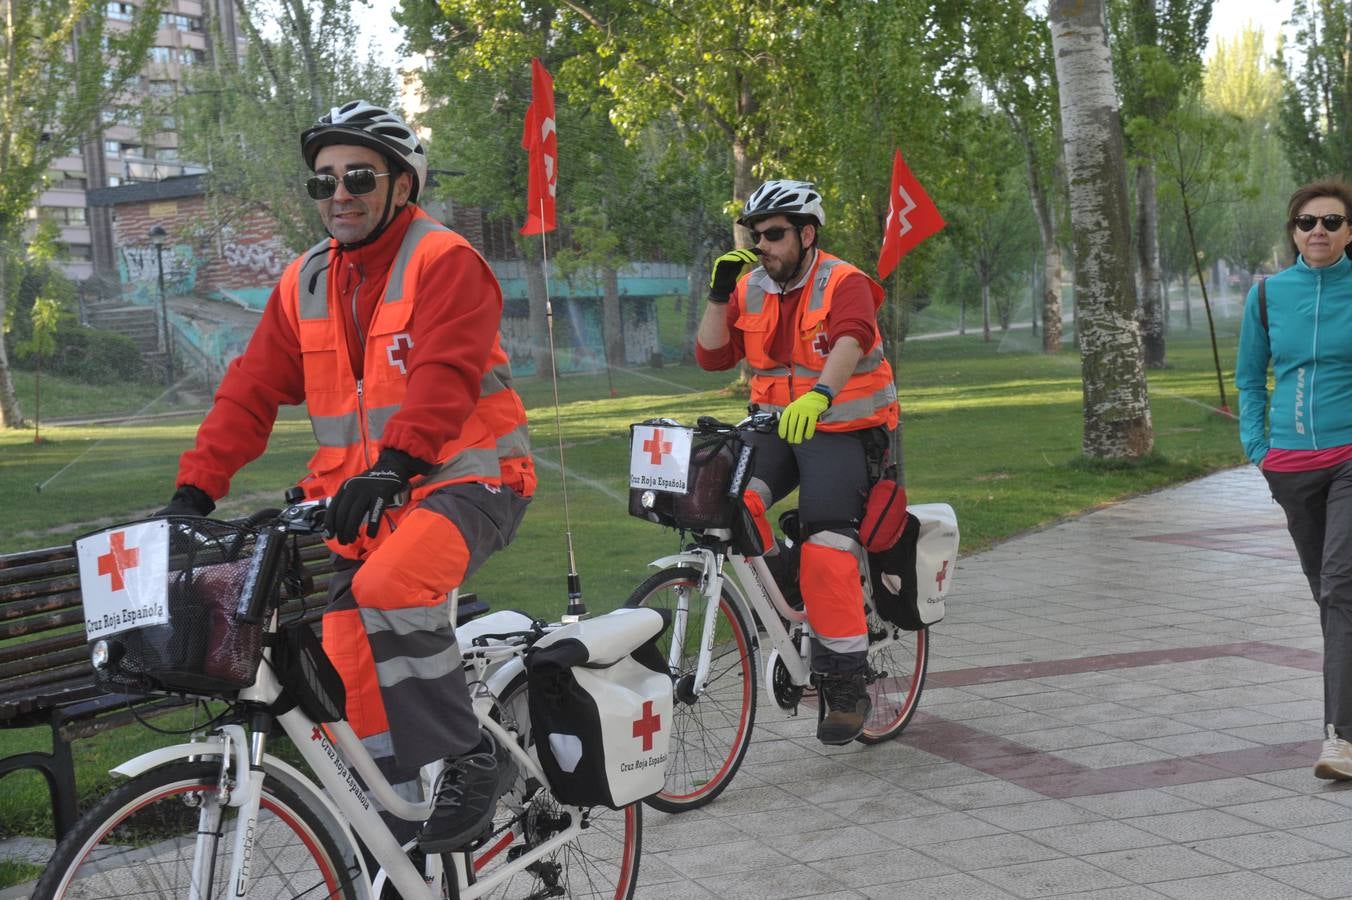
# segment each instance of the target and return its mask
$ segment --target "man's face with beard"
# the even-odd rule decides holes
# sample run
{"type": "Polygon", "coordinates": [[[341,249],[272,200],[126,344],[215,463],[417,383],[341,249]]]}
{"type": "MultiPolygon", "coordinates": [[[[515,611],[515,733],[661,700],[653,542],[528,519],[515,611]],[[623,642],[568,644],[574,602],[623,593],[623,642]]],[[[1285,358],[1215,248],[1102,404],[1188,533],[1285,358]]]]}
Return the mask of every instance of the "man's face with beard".
{"type": "Polygon", "coordinates": [[[777,215],[751,223],[750,229],[753,245],[760,254],[760,262],[772,279],[781,283],[787,282],[796,275],[805,248],[815,244],[815,226],[810,223],[802,226],[794,226],[786,215],[777,215]]]}

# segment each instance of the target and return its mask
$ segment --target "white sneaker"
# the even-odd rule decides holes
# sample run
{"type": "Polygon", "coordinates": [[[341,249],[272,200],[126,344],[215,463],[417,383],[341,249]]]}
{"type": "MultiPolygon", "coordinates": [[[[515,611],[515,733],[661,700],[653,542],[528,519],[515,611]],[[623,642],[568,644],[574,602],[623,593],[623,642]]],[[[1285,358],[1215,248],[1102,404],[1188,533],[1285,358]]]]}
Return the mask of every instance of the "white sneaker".
{"type": "Polygon", "coordinates": [[[1352,780],[1352,743],[1337,736],[1333,725],[1329,724],[1326,728],[1326,738],[1319,758],[1314,768],[1315,777],[1328,780],[1352,780]]]}

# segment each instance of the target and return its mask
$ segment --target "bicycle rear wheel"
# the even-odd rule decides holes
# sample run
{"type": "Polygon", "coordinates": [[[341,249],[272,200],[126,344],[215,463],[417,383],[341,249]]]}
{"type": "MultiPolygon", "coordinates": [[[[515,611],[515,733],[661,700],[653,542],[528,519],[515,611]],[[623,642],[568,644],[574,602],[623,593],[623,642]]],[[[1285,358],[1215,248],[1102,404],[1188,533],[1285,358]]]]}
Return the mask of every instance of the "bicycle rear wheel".
{"type": "MultiPolygon", "coordinates": [[[[556,897],[630,900],[637,886],[642,834],[642,805],[635,803],[616,811],[601,805],[584,810],[585,829],[576,837],[482,895],[497,900],[517,900],[524,897],[556,897]]],[[[576,809],[561,805],[548,790],[520,771],[515,786],[501,798],[490,837],[469,856],[476,883],[491,877],[506,864],[547,841],[571,824],[576,809]]],[[[515,731],[522,746],[528,749],[533,742],[529,719],[526,675],[522,673],[496,698],[496,719],[510,731],[515,731]]]]}
{"type": "MultiPolygon", "coordinates": [[[[756,711],[757,672],[753,635],[742,612],[725,589],[720,596],[707,681],[703,692],[696,697],[691,689],[699,660],[700,643],[708,602],[700,588],[701,572],[687,566],[657,572],[637,587],[625,605],[665,609],[674,615],[679,609],[688,613],[679,659],[672,675],[676,680],[670,750],[663,791],[645,801],[658,810],[674,813],[702,807],[722,793],[740,766],[750,742],[756,711]]],[[[670,661],[671,630],[659,640],[659,651],[670,661]]]]}
{"type": "Polygon", "coordinates": [[[858,741],[867,744],[876,744],[895,738],[907,727],[918,707],[927,671],[929,645],[927,628],[916,631],[907,631],[889,624],[870,611],[868,622],[870,637],[866,674],[866,689],[873,705],[858,741]]]}
{"type": "MultiPolygon", "coordinates": [[[[193,881],[195,852],[204,853],[198,866],[200,895],[216,899],[234,895],[229,880],[237,809],[217,803],[219,762],[177,762],[153,769],[117,787],[80,819],[74,829],[61,841],[33,892],[34,899],[79,898],[188,897],[193,881]]],[[[355,860],[347,861],[322,821],[285,785],[270,779],[265,779],[252,851],[249,896],[271,898],[326,897],[357,898],[351,880],[361,874],[355,860]]]]}

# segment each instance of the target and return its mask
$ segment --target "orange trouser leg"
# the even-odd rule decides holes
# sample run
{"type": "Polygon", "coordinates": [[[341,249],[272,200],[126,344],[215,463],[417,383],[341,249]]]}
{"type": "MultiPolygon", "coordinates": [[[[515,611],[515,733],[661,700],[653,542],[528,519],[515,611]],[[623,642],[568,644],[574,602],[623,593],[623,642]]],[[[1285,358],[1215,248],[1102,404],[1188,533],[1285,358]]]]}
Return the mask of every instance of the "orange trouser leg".
{"type": "Polygon", "coordinates": [[[863,668],[867,647],[867,629],[858,558],[848,545],[858,546],[857,541],[833,532],[816,532],[802,547],[800,585],[809,622],[816,637],[813,655],[813,666],[816,671],[837,672],[857,671],[863,668]]]}

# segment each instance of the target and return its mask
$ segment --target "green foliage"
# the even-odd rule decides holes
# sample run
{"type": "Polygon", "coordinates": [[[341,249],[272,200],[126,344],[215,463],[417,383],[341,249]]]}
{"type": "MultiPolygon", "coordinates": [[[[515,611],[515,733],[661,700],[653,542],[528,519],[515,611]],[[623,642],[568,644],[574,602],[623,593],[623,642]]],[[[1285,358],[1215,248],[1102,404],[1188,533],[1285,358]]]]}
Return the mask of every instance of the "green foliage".
{"type": "MultiPolygon", "coordinates": [[[[247,48],[241,58],[214,33],[213,54],[219,65],[194,69],[185,93],[168,109],[179,117],[183,156],[209,162],[208,189],[211,194],[231,197],[238,212],[261,208],[278,222],[283,243],[299,253],[324,232],[315,205],[304,192],[303,183],[309,173],[299,152],[299,135],[329,109],[355,98],[388,105],[395,100],[395,88],[387,61],[358,58],[351,49],[358,44],[361,31],[353,0],[251,0],[234,4],[242,31],[247,37],[247,48]]],[[[204,225],[219,229],[233,225],[228,210],[216,209],[216,219],[204,225]]]]}
{"type": "Polygon", "coordinates": [[[1286,76],[1281,108],[1279,132],[1296,181],[1301,183],[1332,176],[1352,177],[1352,109],[1348,101],[1348,80],[1352,75],[1347,45],[1352,38],[1352,3],[1347,0],[1295,0],[1290,21],[1295,25],[1294,52],[1289,54],[1279,45],[1277,59],[1286,76]]]}

